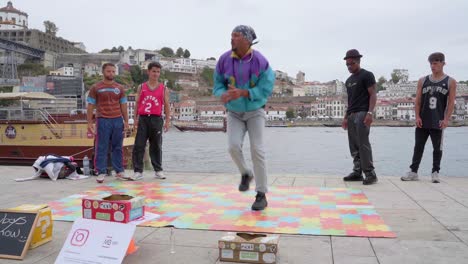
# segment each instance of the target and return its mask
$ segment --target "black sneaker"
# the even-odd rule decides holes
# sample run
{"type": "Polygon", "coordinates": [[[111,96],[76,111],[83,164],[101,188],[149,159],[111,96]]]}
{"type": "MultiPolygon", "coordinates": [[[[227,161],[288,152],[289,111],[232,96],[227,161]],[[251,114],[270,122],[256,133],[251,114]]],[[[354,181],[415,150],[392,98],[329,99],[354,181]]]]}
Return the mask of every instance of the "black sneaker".
{"type": "Polygon", "coordinates": [[[258,192],[257,193],[255,201],[252,206],[251,209],[255,211],[259,211],[264,210],[267,206],[268,205],[267,200],[265,194],[266,193],[258,192]]]}
{"type": "Polygon", "coordinates": [[[357,172],[353,172],[351,173],[347,176],[342,179],[345,181],[363,181],[363,176],[360,174],[355,173],[357,172]]]}
{"type": "Polygon", "coordinates": [[[377,183],[378,180],[376,175],[375,172],[371,172],[367,174],[366,173],[366,177],[363,181],[364,186],[365,185],[369,185],[377,183]]]}
{"type": "Polygon", "coordinates": [[[249,187],[251,180],[252,182],[253,176],[248,174],[243,174],[241,177],[241,182],[239,186],[239,191],[243,192],[249,190],[249,187]]]}

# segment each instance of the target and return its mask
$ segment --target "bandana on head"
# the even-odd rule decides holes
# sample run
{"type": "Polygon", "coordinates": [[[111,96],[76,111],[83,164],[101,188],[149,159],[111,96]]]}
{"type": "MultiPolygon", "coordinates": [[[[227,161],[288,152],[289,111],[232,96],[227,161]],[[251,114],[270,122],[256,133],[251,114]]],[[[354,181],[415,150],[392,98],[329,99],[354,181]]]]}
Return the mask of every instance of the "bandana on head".
{"type": "Polygon", "coordinates": [[[242,34],[249,42],[252,46],[253,45],[259,42],[253,42],[257,37],[252,27],[245,25],[239,25],[235,27],[232,32],[238,32],[242,34]]]}

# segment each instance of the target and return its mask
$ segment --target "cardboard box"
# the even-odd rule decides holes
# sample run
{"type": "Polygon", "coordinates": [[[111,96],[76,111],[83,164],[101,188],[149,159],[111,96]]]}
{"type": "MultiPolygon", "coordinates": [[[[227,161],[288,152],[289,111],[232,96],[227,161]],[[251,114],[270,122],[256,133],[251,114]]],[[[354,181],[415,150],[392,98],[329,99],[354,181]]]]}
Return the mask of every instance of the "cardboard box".
{"type": "Polygon", "coordinates": [[[107,194],[99,196],[84,198],[82,200],[82,210],[83,218],[116,222],[123,223],[127,223],[143,216],[145,208],[144,204],[145,198],[140,196],[136,197],[123,194],[107,194]]]}
{"type": "Polygon", "coordinates": [[[248,263],[262,263],[275,264],[277,259],[279,236],[277,235],[256,234],[246,233],[236,233],[228,232],[218,241],[219,253],[219,257],[221,261],[248,263]]]}
{"type": "Polygon", "coordinates": [[[53,223],[52,218],[51,209],[47,204],[36,205],[26,204],[10,209],[14,210],[25,211],[37,211],[39,216],[37,223],[35,228],[34,226],[33,234],[29,248],[33,249],[46,243],[52,240],[53,227],[53,223]]]}

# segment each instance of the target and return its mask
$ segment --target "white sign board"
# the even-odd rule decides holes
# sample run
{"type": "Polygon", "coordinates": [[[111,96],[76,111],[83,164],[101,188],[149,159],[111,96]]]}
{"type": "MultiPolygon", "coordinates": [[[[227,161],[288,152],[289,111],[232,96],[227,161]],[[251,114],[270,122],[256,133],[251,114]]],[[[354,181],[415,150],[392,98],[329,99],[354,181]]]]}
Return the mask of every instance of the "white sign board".
{"type": "Polygon", "coordinates": [[[160,217],[160,215],[159,214],[155,214],[150,212],[145,212],[145,215],[128,223],[128,224],[135,225],[135,226],[138,225],[142,224],[146,222],[154,220],[160,217]]]}
{"type": "Polygon", "coordinates": [[[79,218],[75,221],[60,253],[54,264],[77,263],[110,264],[122,263],[130,242],[133,237],[136,227],[135,225],[79,218]]]}

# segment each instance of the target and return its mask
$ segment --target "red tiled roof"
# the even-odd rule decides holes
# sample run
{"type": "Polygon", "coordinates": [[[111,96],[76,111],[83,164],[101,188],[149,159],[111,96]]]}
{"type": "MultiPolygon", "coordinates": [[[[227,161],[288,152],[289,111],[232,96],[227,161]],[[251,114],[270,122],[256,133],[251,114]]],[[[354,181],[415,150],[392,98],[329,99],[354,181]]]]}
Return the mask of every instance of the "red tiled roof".
{"type": "Polygon", "coordinates": [[[195,107],[196,103],[195,101],[191,100],[185,100],[187,101],[183,101],[178,104],[178,107],[195,107]]]}
{"type": "Polygon", "coordinates": [[[13,5],[11,1],[8,2],[6,7],[0,8],[0,12],[4,12],[15,13],[26,16],[28,16],[27,13],[21,11],[13,7],[13,5]]]}
{"type": "Polygon", "coordinates": [[[210,106],[201,106],[197,107],[197,110],[200,111],[225,111],[225,107],[221,105],[214,106],[212,105],[210,106]]]}
{"type": "Polygon", "coordinates": [[[268,112],[269,111],[287,111],[288,109],[288,107],[280,106],[272,106],[270,107],[266,108],[268,109],[264,109],[268,112]]]}

